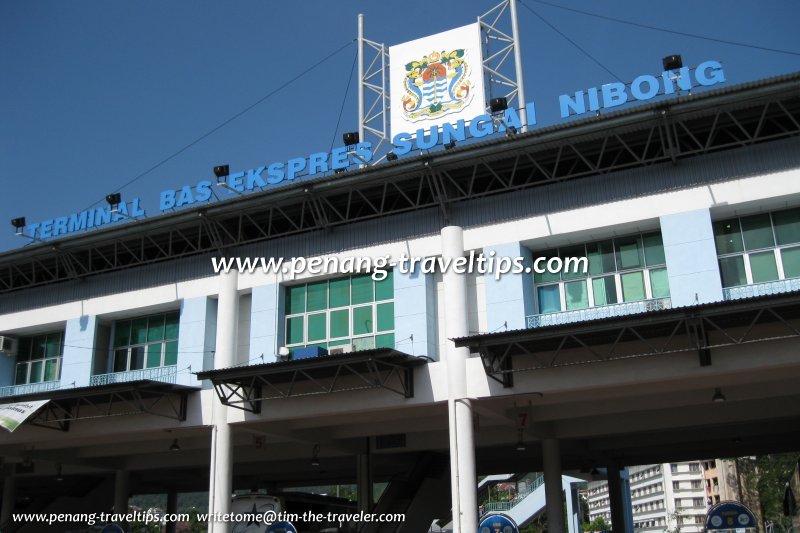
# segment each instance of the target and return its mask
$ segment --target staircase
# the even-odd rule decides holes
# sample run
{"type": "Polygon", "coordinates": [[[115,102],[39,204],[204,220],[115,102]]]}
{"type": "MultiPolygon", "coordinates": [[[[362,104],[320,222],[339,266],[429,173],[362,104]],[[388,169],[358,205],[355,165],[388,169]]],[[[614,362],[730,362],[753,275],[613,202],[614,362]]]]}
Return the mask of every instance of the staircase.
{"type": "Polygon", "coordinates": [[[407,522],[399,523],[364,523],[359,533],[417,533],[427,530],[437,513],[447,513],[449,508],[449,498],[441,498],[442,492],[449,494],[449,480],[446,476],[448,461],[446,456],[431,452],[425,452],[420,455],[413,469],[405,476],[393,479],[386,488],[377,503],[373,512],[378,514],[395,513],[404,514],[407,522]],[[445,509],[440,509],[443,499],[446,504],[445,509]]]}

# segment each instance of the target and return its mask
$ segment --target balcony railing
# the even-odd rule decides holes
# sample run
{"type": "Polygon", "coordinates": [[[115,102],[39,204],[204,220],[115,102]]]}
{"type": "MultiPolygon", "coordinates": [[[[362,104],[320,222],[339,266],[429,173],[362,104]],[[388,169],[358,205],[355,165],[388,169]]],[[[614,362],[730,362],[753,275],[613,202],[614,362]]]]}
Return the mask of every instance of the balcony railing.
{"type": "Polygon", "coordinates": [[[800,278],[793,278],[791,279],[781,280],[734,287],[724,288],[723,293],[724,300],[731,300],[791,292],[800,291],[800,278]]]}
{"type": "Polygon", "coordinates": [[[561,312],[527,316],[527,328],[533,328],[566,324],[648,312],[668,309],[672,307],[670,298],[661,298],[592,307],[585,309],[561,312]]]}
{"type": "Polygon", "coordinates": [[[0,397],[8,397],[45,392],[55,390],[60,388],[60,381],[58,380],[37,383],[16,385],[12,386],[0,387],[0,397]]]}
{"type": "Polygon", "coordinates": [[[493,512],[508,511],[514,507],[530,494],[538,488],[544,483],[544,478],[542,474],[533,480],[527,485],[526,489],[519,492],[509,501],[497,502],[489,502],[485,504],[484,512],[493,512]]]}
{"type": "Polygon", "coordinates": [[[175,383],[177,374],[177,366],[173,365],[169,366],[152,368],[113,373],[93,375],[90,379],[90,386],[95,386],[143,380],[148,380],[159,381],[167,383],[175,383]]]}

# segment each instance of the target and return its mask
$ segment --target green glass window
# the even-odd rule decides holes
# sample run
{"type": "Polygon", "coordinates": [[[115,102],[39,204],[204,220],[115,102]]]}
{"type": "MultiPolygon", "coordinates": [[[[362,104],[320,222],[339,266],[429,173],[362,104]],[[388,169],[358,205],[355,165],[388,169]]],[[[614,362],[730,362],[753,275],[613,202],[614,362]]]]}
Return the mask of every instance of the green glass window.
{"type": "Polygon", "coordinates": [[[115,324],[114,345],[115,347],[120,346],[124,346],[130,344],[130,321],[120,321],[115,324]]]}
{"type": "Polygon", "coordinates": [[[151,344],[147,346],[147,355],[146,364],[147,368],[152,368],[161,366],[162,358],[162,346],[161,342],[156,344],[151,344]]]}
{"type": "Polygon", "coordinates": [[[318,342],[327,338],[327,333],[326,326],[327,316],[325,313],[309,314],[308,317],[308,323],[307,342],[318,342]]]}
{"type": "Polygon", "coordinates": [[[148,322],[147,342],[155,342],[163,340],[164,336],[164,316],[159,316],[155,317],[151,317],[148,322]]]}
{"type": "Polygon", "coordinates": [[[557,312],[561,311],[561,306],[559,286],[557,285],[547,285],[549,286],[538,287],[537,292],[539,307],[539,312],[542,314],[557,312]]]}
{"type": "Polygon", "coordinates": [[[164,339],[178,339],[179,321],[179,313],[168,313],[165,318],[165,330],[164,339]]]}
{"type": "Polygon", "coordinates": [[[771,247],[775,245],[773,237],[771,221],[769,214],[752,216],[741,218],[741,226],[745,249],[750,250],[771,247]]]}
{"type": "Polygon", "coordinates": [[[139,319],[136,319],[131,322],[131,344],[142,344],[146,343],[147,339],[147,318],[143,318],[139,319]]]}
{"type": "Polygon", "coordinates": [[[349,321],[350,311],[347,309],[341,309],[330,312],[330,337],[333,338],[348,337],[350,332],[349,321]]]}
{"type": "Polygon", "coordinates": [[[15,384],[26,384],[28,381],[27,375],[28,376],[29,365],[24,365],[18,364],[16,368],[15,384]]]}
{"type": "Polygon", "coordinates": [[[29,376],[28,383],[38,383],[42,382],[42,372],[44,361],[42,360],[37,360],[30,363],[30,372],[29,376]]]}
{"type": "Polygon", "coordinates": [[[392,302],[377,304],[377,331],[381,332],[394,330],[394,303],[392,302]]]}
{"type": "Polygon", "coordinates": [[[306,311],[305,306],[306,285],[300,285],[298,286],[289,287],[286,292],[286,314],[292,314],[301,313],[306,311]]]}
{"type": "Polygon", "coordinates": [[[536,272],[534,274],[534,280],[536,284],[558,281],[561,279],[560,273],[549,273],[545,267],[548,259],[555,257],[559,257],[558,250],[547,250],[538,254],[534,254],[535,258],[541,257],[545,259],[538,264],[546,271],[542,273],[536,272]]]}
{"type": "Polygon", "coordinates": [[[670,296],[668,277],[666,269],[655,269],[649,271],[651,288],[651,293],[653,298],[664,298],[670,296]]]}
{"type": "Polygon", "coordinates": [[[343,339],[333,340],[327,343],[329,347],[341,346],[345,345],[352,344],[352,340],[348,338],[347,339],[343,339]]]}
{"type": "Polygon", "coordinates": [[[55,358],[51,359],[47,359],[45,362],[44,377],[44,381],[53,381],[59,379],[59,359],[55,358]]]}
{"type": "Polygon", "coordinates": [[[297,317],[292,317],[288,319],[287,336],[288,340],[288,344],[296,344],[304,342],[304,318],[302,315],[297,317]]]}
{"type": "Polygon", "coordinates": [[[387,271],[387,277],[383,280],[375,282],[375,297],[376,301],[388,300],[394,298],[393,275],[393,271],[387,271]]]}
{"type": "Polygon", "coordinates": [[[793,248],[785,248],[781,249],[781,258],[782,260],[785,278],[789,278],[800,277],[800,247],[795,247],[793,248]]]}
{"type": "Polygon", "coordinates": [[[307,285],[307,302],[306,311],[310,312],[323,310],[328,307],[328,284],[327,280],[322,282],[312,283],[307,285]]]}
{"type": "Polygon", "coordinates": [[[376,335],[375,340],[375,348],[395,348],[394,334],[392,333],[386,334],[376,335]]]}
{"type": "Polygon", "coordinates": [[[666,264],[665,263],[665,255],[661,233],[655,233],[642,236],[646,263],[648,267],[666,264]]]}
{"type": "Polygon", "coordinates": [[[330,307],[333,308],[348,306],[350,303],[350,278],[345,278],[343,279],[331,280],[329,284],[330,298],[330,307]]]}
{"type": "Polygon", "coordinates": [[[58,380],[60,376],[61,364],[63,352],[63,333],[58,332],[28,337],[23,337],[19,341],[14,372],[14,383],[18,385],[58,380]]]}
{"type": "Polygon", "coordinates": [[[753,283],[758,283],[772,281],[779,279],[776,261],[774,251],[771,250],[766,252],[751,253],[749,257],[753,283]]]}
{"type": "Polygon", "coordinates": [[[587,257],[589,261],[589,272],[591,275],[614,272],[616,269],[613,246],[613,240],[608,240],[587,244],[586,248],[587,252],[587,257]]]}
{"type": "Polygon", "coordinates": [[[373,280],[371,275],[359,275],[286,288],[286,346],[292,350],[302,346],[317,346],[328,348],[350,344],[356,350],[376,346],[376,336],[380,336],[383,342],[393,342],[394,318],[394,280],[392,271],[387,271],[385,279],[378,281],[373,280]],[[305,305],[301,307],[290,304],[300,295],[306,295],[305,305]],[[290,309],[303,310],[288,314],[290,309]]]}
{"type": "Polygon", "coordinates": [[[617,265],[620,270],[625,270],[635,268],[640,268],[644,266],[643,253],[641,242],[641,238],[638,236],[632,237],[615,239],[617,250],[617,265]]]}
{"type": "Polygon", "coordinates": [[[603,306],[655,298],[669,298],[669,289],[663,240],[659,231],[592,242],[549,251],[548,255],[558,254],[562,258],[568,256],[580,256],[580,250],[584,249],[589,264],[587,281],[566,281],[567,275],[561,274],[560,279],[549,278],[545,275],[534,275],[540,314],[582,309],[592,306],[603,306]]]}
{"type": "Polygon", "coordinates": [[[594,299],[595,306],[615,304],[617,303],[616,283],[614,276],[607,276],[603,277],[592,279],[594,299]]]}
{"type": "Polygon", "coordinates": [[[636,272],[625,273],[620,276],[622,288],[623,298],[625,302],[644,300],[646,297],[643,274],[642,271],[634,271],[636,272]]]}
{"type": "Polygon", "coordinates": [[[740,256],[725,257],[719,259],[719,264],[723,287],[733,287],[747,284],[746,274],[744,264],[744,257],[740,255],[740,256]]]}
{"type": "Polygon", "coordinates": [[[585,281],[582,280],[563,284],[565,288],[566,306],[567,310],[574,310],[583,309],[588,307],[588,296],[587,285],[585,281]]]}
{"type": "Polygon", "coordinates": [[[800,208],[772,213],[776,239],[778,245],[785,245],[789,244],[800,243],[800,208]]]}
{"type": "Polygon", "coordinates": [[[356,276],[351,278],[352,298],[352,303],[355,305],[374,301],[374,283],[370,275],[363,275],[361,276],[356,276]]]}
{"type": "Polygon", "coordinates": [[[114,354],[114,362],[113,366],[114,372],[123,372],[128,370],[128,353],[127,348],[123,350],[116,350],[114,354]]]}
{"type": "Polygon", "coordinates": [[[122,372],[147,368],[155,368],[163,366],[177,364],[177,343],[179,331],[179,312],[170,312],[144,317],[140,317],[128,320],[122,320],[115,322],[113,332],[113,345],[114,353],[110,372],[122,372]],[[167,350],[166,346],[171,346],[171,350],[167,350]]]}
{"type": "Polygon", "coordinates": [[[744,250],[740,227],[738,219],[733,219],[724,221],[714,222],[713,227],[717,251],[719,255],[730,253],[740,252],[744,250]]]}
{"type": "Polygon", "coordinates": [[[566,271],[566,259],[571,258],[586,257],[586,249],[584,245],[574,246],[564,247],[560,249],[560,255],[563,262],[564,260],[564,272],[562,272],[562,279],[572,279],[585,278],[588,274],[583,273],[580,268],[578,272],[570,272],[566,271]]]}
{"type": "Polygon", "coordinates": [[[178,345],[178,341],[171,341],[166,343],[165,348],[164,361],[164,365],[166,366],[177,365],[178,345]]]}
{"type": "Polygon", "coordinates": [[[363,307],[357,307],[353,308],[353,335],[360,335],[367,334],[373,332],[373,319],[372,314],[373,306],[365,306],[363,307]]]}

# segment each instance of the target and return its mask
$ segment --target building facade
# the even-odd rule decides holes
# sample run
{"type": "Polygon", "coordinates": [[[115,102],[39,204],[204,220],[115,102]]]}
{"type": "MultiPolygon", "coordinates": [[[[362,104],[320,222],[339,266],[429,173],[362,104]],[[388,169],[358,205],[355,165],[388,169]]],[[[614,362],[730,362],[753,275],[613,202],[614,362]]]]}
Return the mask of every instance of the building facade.
{"type": "MultiPolygon", "coordinates": [[[[635,466],[629,468],[630,493],[634,531],[674,531],[699,532],[704,530],[707,506],[704,494],[704,477],[700,462],[686,462],[635,466]]],[[[590,520],[601,517],[611,525],[610,505],[608,483],[603,480],[589,483],[588,496],[590,520]]]]}
{"type": "Polygon", "coordinates": [[[653,464],[630,469],[630,494],[636,528],[699,530],[708,498],[701,466],[686,457],[759,450],[796,441],[796,425],[773,422],[800,418],[795,380],[800,373],[796,328],[800,274],[800,77],[795,75],[735,88],[684,97],[556,127],[394,161],[46,243],[39,243],[0,255],[0,395],[5,403],[45,400],[49,403],[16,432],[0,435],[0,455],[5,456],[2,523],[17,509],[81,508],[53,480],[57,476],[83,491],[83,507],[125,509],[129,493],[210,490],[209,509],[226,512],[232,491],[253,488],[274,492],[318,482],[357,481],[360,509],[403,509],[409,518],[402,531],[422,531],[433,519],[451,516],[459,533],[476,531],[478,473],[543,471],[551,531],[564,530],[560,475],[588,463],[609,466],[610,491],[594,493],[592,512],[622,523],[624,465],[653,464]],[[213,257],[334,259],[392,257],[452,260],[477,256],[517,259],[528,268],[539,258],[587,257],[586,273],[516,273],[388,268],[384,277],[363,271],[342,273],[213,272],[213,257]],[[386,499],[372,500],[372,483],[389,482],[386,499]],[[728,402],[711,402],[714,387],[724,390],[728,402]],[[714,424],[712,440],[691,429],[714,424]]]}

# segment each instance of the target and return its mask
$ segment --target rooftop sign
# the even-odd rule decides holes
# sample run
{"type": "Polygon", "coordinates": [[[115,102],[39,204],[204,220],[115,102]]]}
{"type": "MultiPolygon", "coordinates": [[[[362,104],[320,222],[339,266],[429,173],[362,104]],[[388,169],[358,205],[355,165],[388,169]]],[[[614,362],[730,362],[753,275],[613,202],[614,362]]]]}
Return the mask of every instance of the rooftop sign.
{"type": "MultiPolygon", "coordinates": [[[[523,127],[517,110],[510,107],[500,114],[486,114],[479,42],[475,42],[479,32],[478,25],[474,24],[393,47],[390,52],[399,64],[392,71],[392,83],[402,87],[402,93],[392,100],[392,152],[398,156],[429,149],[456,141],[482,138],[493,134],[519,130],[523,127]]],[[[708,87],[726,82],[722,66],[718,61],[709,60],[702,63],[692,70],[687,67],[665,71],[659,76],[644,74],[637,77],[629,84],[616,82],[560,95],[557,104],[562,118],[613,108],[632,101],[649,101],[659,96],[676,94],[700,86],[708,87]]],[[[375,156],[371,142],[362,142],[352,146],[335,148],[329,152],[318,152],[284,161],[273,162],[233,173],[223,179],[225,187],[243,194],[256,191],[267,190],[297,181],[306,180],[331,172],[338,172],[372,161],[375,156]]],[[[126,219],[137,219],[147,216],[139,196],[129,201],[120,203],[114,212],[109,206],[90,209],[26,225],[22,233],[36,240],[54,238],[103,226],[126,219]]],[[[175,189],[166,189],[159,194],[158,209],[160,213],[212,201],[214,182],[204,179],[175,189]]],[[[527,102],[527,126],[536,125],[535,104],[527,102]]]]}

